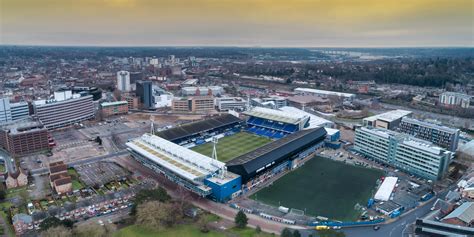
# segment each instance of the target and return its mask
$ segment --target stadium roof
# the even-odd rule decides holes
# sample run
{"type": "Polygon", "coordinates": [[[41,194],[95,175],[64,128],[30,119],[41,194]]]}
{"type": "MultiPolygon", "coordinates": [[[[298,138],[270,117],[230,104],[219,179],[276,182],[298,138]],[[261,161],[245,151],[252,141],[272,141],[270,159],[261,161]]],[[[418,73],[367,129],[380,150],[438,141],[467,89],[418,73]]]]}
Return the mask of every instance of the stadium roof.
{"type": "Polygon", "coordinates": [[[325,127],[330,127],[334,126],[334,122],[325,119],[309,113],[297,108],[289,106],[284,106],[279,109],[287,113],[292,114],[303,116],[309,116],[309,125],[306,129],[314,128],[322,126],[325,127]]]}
{"type": "Polygon", "coordinates": [[[204,120],[196,122],[184,124],[180,126],[162,131],[157,133],[158,136],[170,141],[174,141],[180,139],[207,131],[236,123],[242,122],[240,119],[230,114],[224,114],[219,116],[204,120]]]}
{"type": "Polygon", "coordinates": [[[242,166],[246,173],[249,174],[258,170],[272,163],[279,162],[286,157],[299,151],[303,147],[323,139],[327,133],[323,127],[313,129],[304,130],[294,133],[268,144],[247,153],[227,162],[227,167],[236,166],[242,166]]]}
{"type": "Polygon", "coordinates": [[[149,134],[145,134],[138,138],[126,143],[128,147],[141,155],[166,168],[172,171],[176,174],[190,181],[196,181],[197,179],[205,177],[217,172],[221,168],[225,167],[224,163],[216,160],[178,145],[169,141],[154,135],[149,134]]]}
{"type": "Polygon", "coordinates": [[[244,114],[255,117],[262,118],[274,121],[277,121],[290,124],[297,124],[303,119],[308,117],[307,115],[297,114],[295,114],[283,111],[261,107],[255,107],[248,111],[245,111],[244,114]]]}

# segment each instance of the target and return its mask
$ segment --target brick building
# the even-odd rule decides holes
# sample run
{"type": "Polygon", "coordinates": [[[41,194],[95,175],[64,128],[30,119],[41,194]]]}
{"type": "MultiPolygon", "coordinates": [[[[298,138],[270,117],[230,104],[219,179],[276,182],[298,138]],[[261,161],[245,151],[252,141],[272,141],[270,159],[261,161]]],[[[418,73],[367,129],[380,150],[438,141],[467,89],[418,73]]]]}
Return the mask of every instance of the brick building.
{"type": "Polygon", "coordinates": [[[68,175],[67,165],[62,161],[57,161],[59,162],[54,162],[49,164],[50,180],[50,184],[52,188],[57,192],[55,193],[62,194],[67,193],[72,191],[72,180],[69,174],[68,175]]]}
{"type": "Polygon", "coordinates": [[[114,102],[107,102],[101,103],[101,111],[103,116],[106,117],[112,116],[116,115],[127,114],[129,109],[128,102],[126,101],[118,101],[114,102]]]}
{"type": "Polygon", "coordinates": [[[3,149],[7,151],[13,156],[20,156],[48,149],[49,147],[48,132],[41,122],[29,118],[25,119],[11,122],[0,125],[0,145],[3,149]]]}

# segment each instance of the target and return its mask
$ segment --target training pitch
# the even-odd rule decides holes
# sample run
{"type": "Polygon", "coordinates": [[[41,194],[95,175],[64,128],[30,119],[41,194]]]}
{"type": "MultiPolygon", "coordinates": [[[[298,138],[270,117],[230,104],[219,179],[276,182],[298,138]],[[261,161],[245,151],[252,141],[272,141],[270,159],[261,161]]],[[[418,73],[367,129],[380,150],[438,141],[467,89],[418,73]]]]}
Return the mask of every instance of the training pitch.
{"type": "MultiPolygon", "coordinates": [[[[227,136],[222,138],[218,140],[217,149],[217,156],[219,161],[225,162],[230,160],[241,155],[254,150],[259,147],[264,145],[272,141],[272,140],[268,138],[255,135],[250,133],[244,132],[240,132],[231,136],[227,136]]],[[[211,157],[214,143],[210,142],[205,144],[191,148],[193,150],[204,155],[211,157]]]]}
{"type": "Polygon", "coordinates": [[[264,188],[251,196],[252,199],[274,206],[283,206],[302,210],[306,210],[306,214],[312,216],[323,216],[334,219],[344,221],[352,221],[357,219],[360,213],[353,208],[358,203],[363,206],[366,206],[368,200],[376,190],[376,180],[383,176],[383,171],[354,166],[331,160],[326,158],[314,157],[301,167],[277,180],[273,184],[268,187],[264,188]]]}

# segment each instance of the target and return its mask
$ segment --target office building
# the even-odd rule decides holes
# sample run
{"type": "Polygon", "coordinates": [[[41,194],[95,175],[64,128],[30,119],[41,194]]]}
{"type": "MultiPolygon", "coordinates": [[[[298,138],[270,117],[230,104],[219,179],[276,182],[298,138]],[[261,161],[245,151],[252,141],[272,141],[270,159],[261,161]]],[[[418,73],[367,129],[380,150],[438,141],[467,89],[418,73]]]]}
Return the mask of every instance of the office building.
{"type": "Polygon", "coordinates": [[[389,165],[395,167],[408,173],[413,174],[426,179],[437,180],[443,178],[446,173],[449,164],[453,156],[452,152],[437,146],[430,142],[419,139],[409,135],[392,131],[385,129],[370,127],[362,127],[356,130],[355,143],[354,149],[358,152],[369,158],[389,165]]]}
{"type": "Polygon", "coordinates": [[[95,117],[95,110],[93,102],[93,96],[91,95],[81,97],[77,94],[71,94],[67,92],[55,93],[55,100],[35,100],[33,106],[35,114],[47,129],[53,129],[72,125],[95,117]]]}
{"type": "Polygon", "coordinates": [[[117,72],[117,89],[120,91],[124,92],[128,92],[131,90],[130,81],[130,73],[127,71],[121,71],[117,72]]]}
{"type": "Polygon", "coordinates": [[[33,153],[40,151],[47,150],[49,147],[48,133],[46,128],[39,121],[28,118],[27,119],[15,121],[8,122],[0,125],[0,146],[5,150],[15,157],[33,153]]]}
{"type": "Polygon", "coordinates": [[[136,95],[140,98],[140,102],[142,105],[144,109],[150,109],[154,108],[154,100],[152,87],[152,83],[149,81],[137,81],[136,84],[136,95]]]}
{"type": "Polygon", "coordinates": [[[128,110],[134,110],[138,109],[139,105],[139,98],[136,96],[132,94],[126,93],[128,94],[123,95],[122,98],[123,100],[127,101],[128,105],[128,110]]]}
{"type": "Polygon", "coordinates": [[[413,136],[425,140],[430,141],[437,145],[447,149],[453,152],[457,149],[459,139],[460,129],[449,128],[445,126],[427,122],[414,119],[406,117],[403,117],[399,126],[399,131],[413,136]]]}
{"type": "Polygon", "coordinates": [[[445,92],[440,95],[439,100],[440,104],[449,107],[454,107],[469,108],[470,104],[470,99],[471,101],[472,96],[465,94],[454,92],[445,92]]]}
{"type": "Polygon", "coordinates": [[[29,110],[28,103],[26,102],[10,103],[10,102],[9,98],[1,98],[0,101],[0,123],[2,122],[6,122],[19,120],[27,118],[29,115],[29,110]]]}
{"type": "Polygon", "coordinates": [[[388,129],[392,130],[396,128],[400,123],[402,118],[406,116],[410,115],[413,113],[411,111],[401,110],[392,110],[394,111],[389,111],[385,113],[380,114],[368,117],[363,119],[363,126],[373,127],[380,128],[388,129]]]}
{"type": "Polygon", "coordinates": [[[173,99],[172,104],[172,108],[173,112],[189,112],[196,113],[209,112],[214,110],[214,98],[210,96],[192,96],[194,97],[181,98],[177,98],[173,99]]]}
{"type": "Polygon", "coordinates": [[[241,111],[245,109],[248,103],[247,101],[239,97],[219,97],[221,98],[216,98],[215,101],[216,108],[220,111],[224,111],[235,110],[241,111]]]}
{"type": "Polygon", "coordinates": [[[10,106],[12,121],[15,121],[25,119],[29,117],[29,106],[27,102],[19,102],[17,103],[10,103],[10,106]]]}
{"type": "Polygon", "coordinates": [[[78,86],[74,86],[69,89],[71,90],[73,94],[81,94],[81,96],[91,95],[93,96],[93,100],[96,101],[100,100],[102,97],[102,90],[96,87],[78,86]]]}
{"type": "Polygon", "coordinates": [[[126,101],[117,101],[115,102],[107,102],[101,103],[101,111],[103,116],[106,117],[117,115],[126,114],[128,113],[128,102],[126,101]]]}

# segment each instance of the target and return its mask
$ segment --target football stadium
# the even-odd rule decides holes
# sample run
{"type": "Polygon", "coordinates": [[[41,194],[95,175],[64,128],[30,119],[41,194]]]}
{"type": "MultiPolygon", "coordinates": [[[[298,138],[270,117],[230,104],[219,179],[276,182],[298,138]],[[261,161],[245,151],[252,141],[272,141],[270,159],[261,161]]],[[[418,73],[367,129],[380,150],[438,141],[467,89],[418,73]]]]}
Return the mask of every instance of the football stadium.
{"type": "Polygon", "coordinates": [[[300,110],[294,111],[290,108],[280,110],[255,107],[243,113],[247,119],[243,120],[230,114],[223,114],[201,121],[189,123],[152,134],[145,134],[141,137],[127,142],[127,148],[133,157],[144,165],[164,175],[174,182],[202,196],[221,202],[227,201],[243,192],[246,192],[265,180],[280,172],[297,167],[300,161],[322,146],[328,141],[325,127],[331,127],[333,123],[300,110]],[[217,155],[213,155],[215,146],[217,155]]]}

